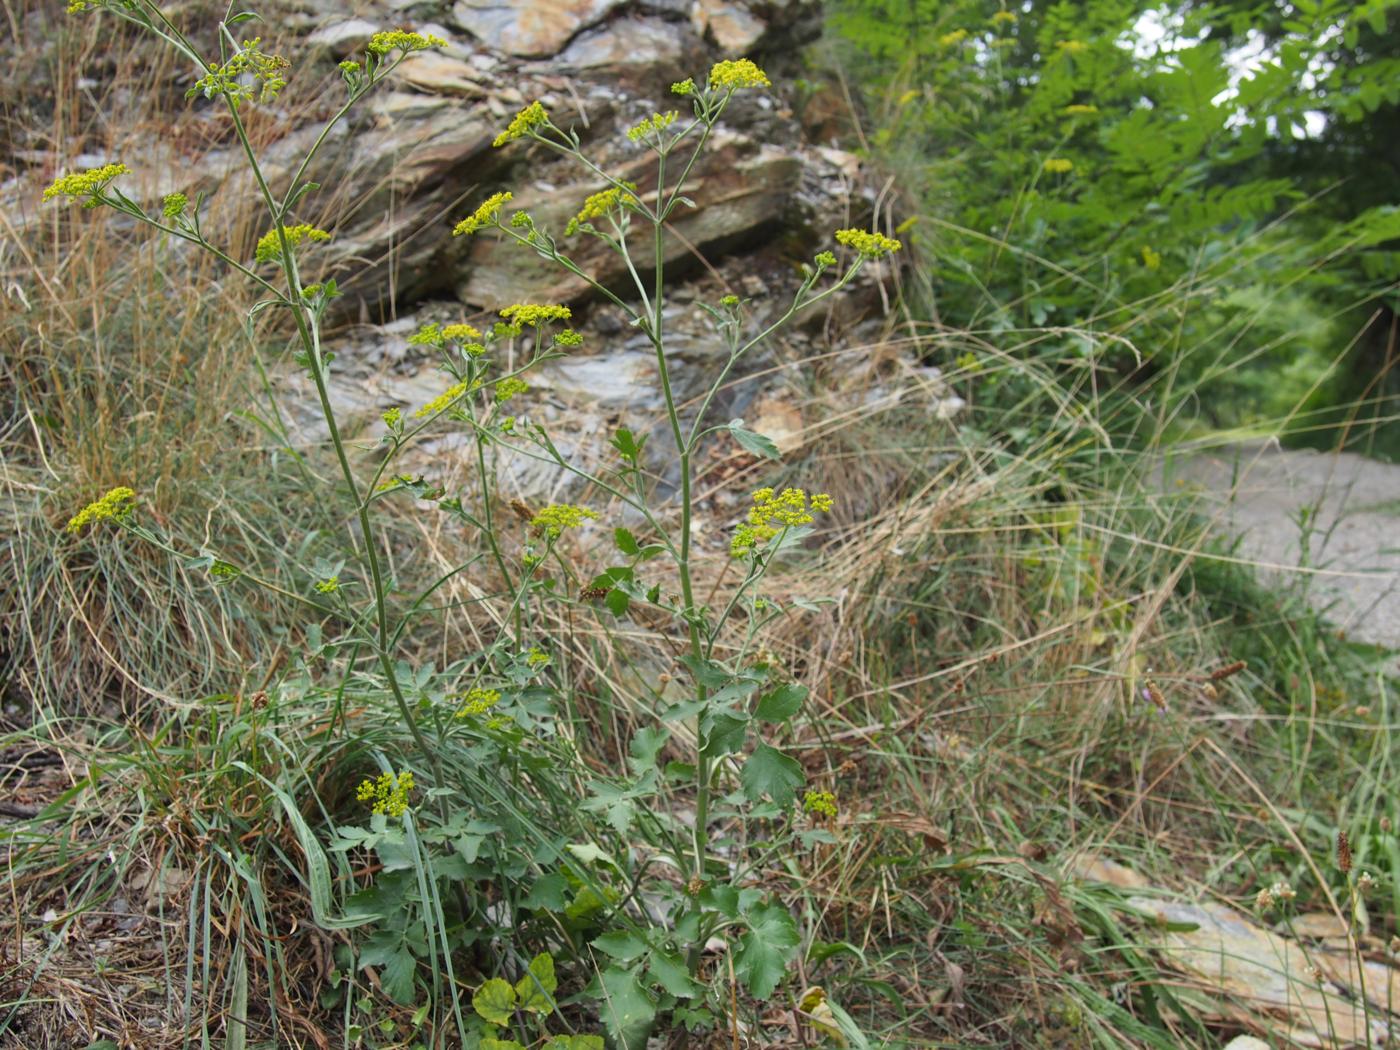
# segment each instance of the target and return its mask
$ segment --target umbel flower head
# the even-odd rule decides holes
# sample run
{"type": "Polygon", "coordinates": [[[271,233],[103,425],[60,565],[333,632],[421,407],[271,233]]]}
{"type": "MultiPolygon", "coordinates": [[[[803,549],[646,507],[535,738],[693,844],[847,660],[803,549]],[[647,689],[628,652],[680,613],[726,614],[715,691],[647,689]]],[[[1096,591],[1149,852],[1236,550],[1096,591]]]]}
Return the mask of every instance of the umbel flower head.
{"type": "Polygon", "coordinates": [[[501,316],[517,327],[539,327],[547,322],[569,320],[571,316],[570,307],[559,305],[524,304],[513,304],[500,311],[501,316]]]}
{"type": "Polygon", "coordinates": [[[772,87],[771,82],[764,71],[747,58],[734,60],[722,61],[712,67],[708,78],[709,86],[713,89],[733,90],[758,87],[765,88],[772,87]]]}
{"type": "Polygon", "coordinates": [[[479,688],[472,689],[461,698],[463,703],[456,713],[456,717],[463,718],[484,714],[500,702],[501,696],[499,690],[479,688]]]}
{"type": "Polygon", "coordinates": [[[678,111],[669,111],[665,113],[657,113],[643,120],[628,130],[626,135],[631,142],[639,142],[649,134],[659,134],[675,122],[678,117],[678,111]]]}
{"type": "Polygon", "coordinates": [[[506,377],[495,384],[495,400],[499,403],[504,403],[516,396],[530,391],[529,385],[517,377],[506,377]]]}
{"type": "Polygon", "coordinates": [[[415,418],[422,418],[434,415],[448,408],[468,392],[468,385],[465,381],[456,384],[440,395],[413,413],[415,418]]]}
{"type": "Polygon", "coordinates": [[[493,146],[498,148],[528,135],[536,128],[548,122],[548,113],[539,101],[534,101],[519,112],[503,132],[499,134],[493,142],[493,146]]]}
{"type": "MultiPolygon", "coordinates": [[[[314,242],[323,242],[331,240],[331,234],[309,224],[300,224],[283,228],[288,242],[293,247],[299,246],[303,241],[314,242]]],[[[272,228],[260,238],[255,249],[255,260],[260,263],[276,261],[281,256],[281,247],[276,228],[272,228]]]]}
{"type": "Polygon", "coordinates": [[[427,49],[446,46],[447,41],[432,34],[426,34],[401,30],[375,33],[365,47],[370,53],[382,56],[396,49],[406,54],[427,49]]]}
{"type": "Polygon", "coordinates": [[[357,800],[371,804],[372,813],[396,817],[402,816],[409,809],[409,798],[415,786],[413,774],[409,771],[405,771],[396,776],[390,772],[386,772],[374,779],[367,778],[361,782],[357,790],[357,800]]]}
{"type": "Polygon", "coordinates": [[[580,527],[586,520],[596,520],[597,514],[589,509],[570,504],[553,504],[544,508],[534,515],[530,522],[531,526],[551,538],[556,538],[567,528],[580,527]]]}
{"type": "Polygon", "coordinates": [[[135,492],[129,487],[118,487],[110,490],[100,499],[89,504],[69,521],[66,528],[69,533],[79,533],[86,525],[106,520],[122,521],[131,513],[136,496],[135,492]]]}
{"type": "Polygon", "coordinates": [[[822,513],[829,512],[833,505],[832,497],[824,493],[813,494],[809,499],[805,491],[799,488],[788,488],[779,493],[768,486],[753,492],[753,506],[731,540],[731,555],[741,557],[757,550],[787,529],[813,523],[813,512],[822,513]]]}
{"type": "Polygon", "coordinates": [[[565,230],[566,236],[573,236],[582,225],[618,209],[629,206],[636,206],[636,184],[625,182],[620,186],[612,187],[591,195],[586,198],[582,208],[570,221],[565,230]]]}
{"type": "Polygon", "coordinates": [[[1074,166],[1073,162],[1066,158],[1050,158],[1044,161],[1044,168],[1047,172],[1061,174],[1069,173],[1073,170],[1074,166]]]}
{"type": "Polygon", "coordinates": [[[261,38],[255,38],[242,44],[226,63],[210,65],[208,73],[187,91],[187,98],[202,93],[208,99],[223,94],[235,108],[256,96],[260,103],[272,102],[286,85],[285,71],[290,67],[290,62],[282,57],[265,53],[260,50],[261,38]]]}
{"type": "Polygon", "coordinates": [[[835,234],[836,241],[844,246],[854,249],[867,259],[877,259],[902,249],[902,243],[896,239],[890,238],[876,232],[853,229],[838,230],[835,234]]]}
{"type": "Polygon", "coordinates": [[[96,193],[118,176],[129,173],[130,169],[125,164],[113,163],[96,168],[61,176],[44,190],[42,198],[45,202],[60,196],[73,200],[86,198],[88,206],[93,206],[97,203],[95,197],[96,193]]]}
{"type": "Polygon", "coordinates": [[[469,235],[486,226],[493,225],[497,220],[501,207],[513,199],[513,193],[504,190],[488,197],[476,210],[472,215],[462,220],[454,227],[453,236],[469,235]]]}

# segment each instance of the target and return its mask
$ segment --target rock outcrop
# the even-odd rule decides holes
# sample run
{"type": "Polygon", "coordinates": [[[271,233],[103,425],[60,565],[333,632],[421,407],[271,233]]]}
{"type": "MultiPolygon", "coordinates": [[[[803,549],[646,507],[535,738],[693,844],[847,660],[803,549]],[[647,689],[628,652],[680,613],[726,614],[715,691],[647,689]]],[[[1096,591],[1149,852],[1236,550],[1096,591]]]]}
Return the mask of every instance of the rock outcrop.
{"type": "MultiPolygon", "coordinates": [[[[588,285],[519,245],[490,234],[454,238],[452,226],[489,195],[507,189],[591,276],[627,300],[649,276],[651,245],[639,245],[635,272],[591,237],[565,238],[567,222],[602,184],[575,161],[523,140],[497,150],[492,140],[522,106],[538,99],[600,167],[636,182],[642,196],[655,189],[654,157],[625,131],[658,110],[689,108],[668,86],[688,76],[703,78],[714,61],[747,54],[769,71],[778,87],[737,94],[690,175],[687,205],[673,217],[663,249],[670,285],[668,340],[682,397],[703,390],[724,363],[724,345],[703,305],[731,293],[744,298],[746,323],[756,333],[788,308],[804,262],[831,244],[833,229],[868,223],[876,195],[856,155],[811,137],[840,125],[834,112],[793,111],[782,88],[798,48],[819,32],[817,0],[455,0],[450,6],[409,0],[369,0],[346,9],[288,0],[266,14],[265,48],[294,57],[287,88],[279,100],[247,109],[248,125],[273,192],[282,193],[344,94],[336,63],[359,55],[374,32],[403,25],[444,38],[446,47],[414,55],[325,139],[304,176],[318,186],[299,201],[291,219],[332,230],[335,238],[305,255],[306,280],[335,278],[342,293],[328,319],[328,344],[336,353],[334,394],[350,417],[372,422],[385,408],[429,401],[442,384],[434,363],[406,340],[421,321],[488,321],[505,304],[521,301],[570,303],[586,342],[577,352],[534,375],[531,411],[557,431],[557,440],[584,455],[606,450],[607,428],[626,412],[655,419],[659,404],[652,348],[588,285]]],[[[155,145],[143,139],[122,189],[152,207],[170,191],[207,194],[206,228],[236,255],[266,228],[245,218],[257,193],[219,105],[197,98],[178,107],[177,125],[155,145]]],[[[762,418],[785,452],[798,450],[805,440],[800,395],[805,362],[833,352],[825,337],[834,329],[866,341],[876,338],[895,290],[889,265],[872,265],[856,285],[774,344],[747,357],[714,408],[716,418],[749,413],[762,418]]],[[[916,394],[942,419],[959,407],[930,372],[905,361],[897,375],[857,354],[843,364],[842,382],[860,402],[916,394]]],[[[558,474],[524,462],[509,468],[522,492],[557,489],[558,474]]],[[[290,413],[312,438],[318,425],[310,401],[290,413]]],[[[85,158],[53,158],[49,168],[82,166],[85,158]]],[[[446,437],[422,451],[437,456],[452,449],[446,437]]],[[[653,448],[661,454],[670,437],[659,430],[653,448]]],[[[288,373],[287,388],[296,392],[305,380],[288,373]]],[[[34,175],[53,177],[36,156],[34,175]]],[[[172,80],[169,90],[182,94],[188,82],[172,80]]]]}

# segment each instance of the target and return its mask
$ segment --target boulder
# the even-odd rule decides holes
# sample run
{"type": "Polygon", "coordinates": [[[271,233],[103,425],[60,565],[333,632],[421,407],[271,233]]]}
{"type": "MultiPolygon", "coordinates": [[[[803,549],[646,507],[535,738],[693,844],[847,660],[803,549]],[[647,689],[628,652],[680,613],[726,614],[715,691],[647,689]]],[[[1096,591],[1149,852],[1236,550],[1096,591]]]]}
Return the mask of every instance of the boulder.
{"type": "Polygon", "coordinates": [[[457,0],[449,17],[453,25],[470,33],[489,48],[517,57],[543,57],[556,55],[581,31],[596,24],[622,4],[622,0],[457,0]]]}

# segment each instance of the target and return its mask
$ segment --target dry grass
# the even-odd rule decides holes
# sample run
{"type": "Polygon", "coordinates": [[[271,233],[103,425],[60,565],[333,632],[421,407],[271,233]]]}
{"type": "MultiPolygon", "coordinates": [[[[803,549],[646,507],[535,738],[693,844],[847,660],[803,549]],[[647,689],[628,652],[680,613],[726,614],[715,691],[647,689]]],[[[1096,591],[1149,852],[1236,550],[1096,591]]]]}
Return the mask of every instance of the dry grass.
{"type": "MultiPolygon", "coordinates": [[[[1093,375],[1022,363],[1046,332],[990,336],[921,330],[777,363],[805,426],[782,477],[839,495],[836,522],[772,581],[776,601],[834,599],[814,612],[795,609],[765,641],[774,661],[810,688],[811,706],[788,740],[814,785],[839,795],[836,841],[775,861],[761,876],[793,903],[821,951],[808,953],[794,984],[821,983],[882,1046],[1210,1046],[1228,1034],[1174,1004],[1179,978],[1150,966],[1126,917],[1063,875],[1076,852],[1110,852],[1168,886],[1241,901],[1274,878],[1319,873],[1307,892],[1321,902],[1333,891],[1318,865],[1336,822],[1379,810],[1394,750],[1389,715],[1358,725],[1336,696],[1387,687],[1294,606],[1259,591],[1206,540],[1186,505],[1153,494],[1143,462],[1104,428],[1129,398],[1093,375]],[[957,428],[937,420],[915,360],[953,361],[966,351],[982,363],[944,378],[973,404],[957,428]],[[1031,392],[1019,406],[979,403],[987,378],[1031,373],[1031,392]],[[1250,669],[1208,691],[1207,674],[1238,655],[1250,669]]],[[[350,1010],[320,1004],[349,935],[312,926],[295,837],[255,776],[295,779],[302,811],[326,824],[345,811],[351,773],[404,746],[368,689],[277,689],[302,655],[289,609],[212,585],[202,571],[111,538],[75,544],[58,529],[76,503],[139,478],[144,514],[197,555],[200,541],[291,576],[336,548],[306,484],[322,467],[314,447],[300,464],[244,414],[258,358],[232,318],[247,301],[214,270],[94,213],[3,216],[6,417],[0,439],[7,589],[0,602],[7,722],[0,738],[10,922],[0,933],[0,1045],[58,1049],[101,1036],[131,1047],[181,1046],[194,1036],[301,1047],[338,1046],[350,1010]]],[[[620,623],[602,609],[560,602],[541,609],[532,627],[552,642],[571,758],[556,806],[620,764],[634,730],[653,721],[682,643],[643,611],[620,623]]],[[[213,133],[176,116],[178,100],[137,126],[129,104],[170,83],[169,69],[75,29],[24,55],[4,101],[5,136],[16,148],[114,155],[113,127],[213,133]],[[101,69],[96,108],[75,71],[101,69]]],[[[416,657],[442,664],[493,639],[508,616],[485,569],[444,586],[441,608],[412,639],[416,657]]],[[[700,593],[718,592],[733,571],[723,544],[736,493],[776,479],[767,465],[724,450],[705,469],[700,593]]],[[[390,511],[394,564],[412,580],[478,555],[445,520],[390,511]]],[[[797,1045],[815,1036],[785,1014],[762,1031],[767,1045],[797,1045]]],[[[605,542],[573,549],[580,573],[606,563],[605,542]]],[[[224,216],[236,244],[259,232],[246,217],[224,216]]],[[[472,469],[458,465],[441,482],[470,489],[472,469]]],[[[1393,932],[1396,912],[1377,909],[1376,929],[1393,932]]],[[[27,6],[6,13],[18,25],[40,17],[27,6]]],[[[669,755],[690,757],[680,733],[669,755]]]]}

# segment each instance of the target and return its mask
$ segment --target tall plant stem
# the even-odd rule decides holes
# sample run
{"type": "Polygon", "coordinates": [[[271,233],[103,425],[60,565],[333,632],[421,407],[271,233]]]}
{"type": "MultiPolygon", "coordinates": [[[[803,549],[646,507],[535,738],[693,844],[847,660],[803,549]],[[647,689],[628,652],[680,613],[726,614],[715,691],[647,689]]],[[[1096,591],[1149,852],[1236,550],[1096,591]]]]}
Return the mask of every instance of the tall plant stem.
{"type": "Polygon", "coordinates": [[[299,339],[306,352],[323,417],[344,479],[356,507],[366,565],[369,569],[374,595],[377,640],[375,650],[400,714],[422,755],[432,768],[438,785],[444,782],[440,761],[417,725],[398,681],[391,653],[390,628],[383,575],[367,501],[362,499],[329,396],[317,324],[308,321],[293,250],[286,233],[282,211],[265,179],[235,104],[230,99],[228,105],[236,133],[275,226],[281,250],[282,266],[288,282],[289,300],[299,339]]]}
{"type": "MultiPolygon", "coordinates": [[[[669,422],[679,455],[681,520],[678,555],[676,559],[692,655],[697,662],[704,659],[704,646],[694,602],[694,593],[690,564],[692,509],[692,444],[688,441],[681,422],[665,352],[664,329],[664,211],[653,217],[654,265],[654,290],[652,301],[651,337],[657,358],[658,372],[669,422]]],[[[697,760],[696,805],[693,835],[693,878],[704,880],[710,781],[710,759],[703,746],[699,746],[697,760]]],[[[658,164],[657,200],[663,200],[665,189],[666,155],[663,151],[658,164]]],[[[702,703],[707,700],[708,689],[697,680],[697,697],[702,703]]],[[[696,735],[700,742],[704,710],[697,716],[696,735]]]]}

